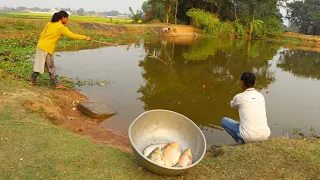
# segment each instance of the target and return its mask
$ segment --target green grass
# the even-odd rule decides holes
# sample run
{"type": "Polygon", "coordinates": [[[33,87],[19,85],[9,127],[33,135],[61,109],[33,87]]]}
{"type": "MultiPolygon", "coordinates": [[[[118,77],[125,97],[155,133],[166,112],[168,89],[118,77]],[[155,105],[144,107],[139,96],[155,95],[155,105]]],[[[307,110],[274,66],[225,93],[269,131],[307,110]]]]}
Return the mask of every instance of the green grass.
{"type": "MultiPolygon", "coordinates": [[[[72,21],[76,21],[93,22],[107,23],[120,24],[129,24],[133,22],[131,19],[121,19],[117,18],[113,19],[104,17],[90,16],[80,16],[70,15],[69,19],[72,21]]],[[[48,19],[52,17],[52,15],[48,14],[27,13],[26,13],[0,13],[0,17],[11,18],[33,19],[48,19]]]]}
{"type": "MultiPolygon", "coordinates": [[[[1,162],[0,167],[1,179],[53,179],[57,178],[61,179],[109,179],[113,178],[120,179],[128,179],[133,176],[138,177],[140,171],[133,156],[129,153],[118,150],[111,147],[93,144],[86,138],[75,135],[65,129],[53,125],[48,121],[43,119],[36,115],[24,110],[20,103],[24,99],[20,96],[16,97],[9,97],[11,101],[6,102],[0,106],[0,129],[0,160],[1,162]]],[[[20,83],[16,83],[1,79],[1,97],[5,91],[9,95],[19,90],[18,89],[27,87],[20,83]],[[9,86],[2,86],[11,84],[9,86]]]]}
{"type": "MultiPolygon", "coordinates": [[[[40,91],[46,91],[46,88],[38,89],[35,87],[29,87],[24,83],[4,78],[0,79],[0,98],[1,102],[0,109],[0,171],[2,179],[161,179],[165,178],[150,173],[138,165],[132,153],[124,152],[118,149],[92,143],[88,138],[76,135],[63,128],[55,126],[48,120],[42,118],[38,115],[24,109],[22,102],[26,101],[31,94],[36,94],[40,91]]],[[[199,165],[187,173],[181,176],[165,179],[210,179],[319,179],[320,167],[320,140],[290,139],[282,138],[280,139],[273,139],[260,143],[252,143],[240,146],[225,146],[215,150],[207,155],[199,165]]],[[[43,97],[36,97],[40,99],[43,97]]]]}
{"type": "MultiPolygon", "coordinates": [[[[0,34],[9,36],[13,35],[18,37],[10,38],[6,38],[6,36],[0,36],[0,68],[17,78],[27,80],[29,79],[33,70],[33,65],[32,58],[35,52],[35,48],[37,44],[39,35],[47,22],[47,20],[38,20],[12,19],[0,18],[0,22],[3,26],[0,30],[0,34]]],[[[112,28],[113,25],[99,24],[100,25],[92,24],[88,24],[91,28],[86,28],[85,24],[75,22],[71,22],[67,25],[74,33],[85,34],[96,40],[111,43],[125,43],[146,37],[151,36],[150,31],[140,28],[137,32],[141,32],[139,35],[135,34],[129,34],[130,29],[121,25],[115,25],[124,31],[121,35],[117,30],[102,31],[100,28],[112,28]]],[[[57,44],[57,51],[75,51],[77,50],[98,48],[104,45],[102,44],[80,40],[74,40],[63,36],[57,44]]],[[[66,86],[72,88],[76,85],[80,86],[85,85],[92,84],[92,80],[80,79],[82,80],[76,79],[71,80],[64,77],[58,77],[61,83],[66,86]]],[[[38,84],[45,86],[51,86],[51,82],[47,73],[39,77],[38,84]]]]}

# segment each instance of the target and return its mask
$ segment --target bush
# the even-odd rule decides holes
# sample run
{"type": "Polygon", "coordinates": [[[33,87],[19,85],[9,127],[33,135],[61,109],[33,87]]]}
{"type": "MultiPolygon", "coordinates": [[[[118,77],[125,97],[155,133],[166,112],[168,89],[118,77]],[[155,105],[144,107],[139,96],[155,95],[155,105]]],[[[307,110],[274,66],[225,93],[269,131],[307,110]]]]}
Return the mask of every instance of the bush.
{"type": "Polygon", "coordinates": [[[219,33],[219,19],[217,15],[213,14],[210,13],[203,10],[192,8],[187,12],[187,16],[191,17],[193,21],[193,25],[198,28],[202,29],[205,33],[207,33],[211,35],[218,35],[219,33]]]}
{"type": "Polygon", "coordinates": [[[227,21],[219,24],[222,24],[220,25],[219,36],[230,37],[234,36],[236,31],[234,25],[229,21],[227,21]]]}
{"type": "Polygon", "coordinates": [[[190,9],[187,13],[188,16],[192,18],[194,26],[203,30],[203,32],[214,36],[233,37],[233,36],[240,37],[246,37],[247,34],[245,28],[240,23],[240,21],[236,21],[232,22],[229,21],[223,22],[220,21],[217,15],[206,12],[204,10],[196,9],[192,8],[194,9],[190,9]]]}
{"type": "Polygon", "coordinates": [[[263,29],[265,30],[265,34],[269,36],[275,36],[283,33],[284,29],[280,22],[277,18],[269,18],[264,20],[265,23],[263,25],[263,29]]]}
{"type": "Polygon", "coordinates": [[[191,17],[194,26],[201,29],[205,33],[215,36],[232,37],[239,37],[243,38],[247,37],[250,31],[251,25],[252,24],[252,37],[262,38],[266,36],[273,36],[281,34],[283,32],[283,28],[280,22],[277,18],[270,18],[259,20],[253,20],[253,17],[247,16],[243,16],[237,20],[232,22],[228,21],[224,22],[221,22],[217,15],[200,9],[191,8],[187,13],[187,16],[191,17]]]}
{"type": "Polygon", "coordinates": [[[252,36],[256,37],[261,38],[265,36],[265,31],[263,27],[264,22],[261,20],[255,20],[252,22],[253,26],[252,36]]]}
{"type": "Polygon", "coordinates": [[[232,23],[235,30],[235,36],[238,37],[243,37],[243,38],[247,36],[246,28],[241,24],[239,20],[237,20],[233,22],[232,23]]]}

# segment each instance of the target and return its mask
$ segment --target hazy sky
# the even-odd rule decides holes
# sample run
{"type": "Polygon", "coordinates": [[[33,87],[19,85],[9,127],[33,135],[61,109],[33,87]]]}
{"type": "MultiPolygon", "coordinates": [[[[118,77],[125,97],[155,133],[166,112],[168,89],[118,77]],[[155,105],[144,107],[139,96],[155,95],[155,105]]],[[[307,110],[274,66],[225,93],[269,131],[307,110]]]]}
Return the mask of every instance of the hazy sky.
{"type": "Polygon", "coordinates": [[[46,0],[48,1],[42,0],[1,0],[0,5],[0,7],[4,6],[11,7],[23,6],[28,7],[52,8],[57,7],[62,8],[66,8],[71,7],[69,8],[77,10],[75,9],[84,8],[86,12],[87,11],[93,10],[101,12],[103,11],[116,10],[120,11],[120,13],[127,12],[129,12],[128,7],[132,7],[135,12],[137,9],[141,9],[142,3],[146,0],[46,0]]]}

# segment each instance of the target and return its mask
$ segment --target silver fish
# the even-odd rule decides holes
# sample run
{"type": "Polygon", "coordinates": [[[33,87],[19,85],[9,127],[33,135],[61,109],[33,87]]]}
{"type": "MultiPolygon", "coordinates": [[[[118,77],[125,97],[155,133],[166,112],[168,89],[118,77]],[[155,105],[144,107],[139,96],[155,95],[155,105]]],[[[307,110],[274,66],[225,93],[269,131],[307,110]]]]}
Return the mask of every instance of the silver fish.
{"type": "Polygon", "coordinates": [[[174,143],[170,143],[166,148],[163,155],[164,157],[165,162],[165,166],[172,167],[174,166],[178,163],[179,159],[180,155],[181,157],[181,151],[179,146],[177,142],[172,142],[174,143]]]}
{"type": "Polygon", "coordinates": [[[153,150],[154,151],[156,148],[160,148],[161,152],[168,144],[152,144],[154,145],[150,145],[145,148],[143,153],[145,156],[149,156],[153,150]]]}
{"type": "Polygon", "coordinates": [[[176,167],[186,167],[191,165],[193,161],[193,159],[191,149],[187,149],[184,153],[181,154],[183,155],[181,155],[177,164],[176,167]]]}
{"type": "Polygon", "coordinates": [[[150,160],[160,165],[163,165],[164,167],[164,159],[160,148],[159,147],[155,149],[154,149],[148,157],[150,160]]]}

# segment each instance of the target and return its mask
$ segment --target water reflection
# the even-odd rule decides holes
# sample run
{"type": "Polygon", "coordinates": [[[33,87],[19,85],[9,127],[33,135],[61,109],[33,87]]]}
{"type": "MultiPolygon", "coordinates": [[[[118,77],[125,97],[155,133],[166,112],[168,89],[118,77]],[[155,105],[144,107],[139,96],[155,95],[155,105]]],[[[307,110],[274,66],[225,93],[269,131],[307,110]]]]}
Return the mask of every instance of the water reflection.
{"type": "Polygon", "coordinates": [[[204,39],[196,41],[190,46],[172,43],[160,46],[158,42],[155,41],[151,43],[145,44],[145,49],[150,52],[163,59],[169,60],[169,66],[160,63],[151,57],[147,56],[140,64],[144,71],[143,74],[146,84],[141,86],[138,92],[143,95],[139,98],[145,105],[143,109],[148,110],[161,108],[175,111],[184,114],[193,120],[196,124],[214,128],[219,128],[222,117],[227,116],[238,119],[238,115],[236,110],[231,109],[229,103],[233,96],[241,91],[239,78],[244,71],[254,71],[257,75],[257,88],[262,89],[268,87],[271,83],[275,81],[274,74],[268,71],[269,66],[268,61],[276,54],[280,47],[271,46],[261,41],[254,41],[250,43],[242,41],[224,41],[217,39],[204,39]]]}
{"type": "Polygon", "coordinates": [[[284,70],[292,73],[296,76],[300,77],[309,78],[320,79],[320,53],[316,52],[297,50],[285,50],[281,52],[281,55],[278,63],[277,66],[284,70]]]}
{"type": "Polygon", "coordinates": [[[233,142],[232,138],[220,129],[220,119],[225,116],[238,119],[237,109],[231,109],[229,103],[233,96],[242,91],[240,85],[240,76],[245,71],[254,71],[257,75],[257,88],[265,95],[268,120],[272,133],[272,137],[279,137],[286,131],[293,128],[300,128],[306,132],[312,126],[316,128],[316,132],[320,132],[320,106],[319,53],[286,50],[274,44],[266,43],[262,41],[253,41],[249,43],[245,41],[212,39],[202,39],[191,37],[176,37],[168,39],[150,39],[140,40],[128,46],[114,47],[107,47],[91,50],[83,50],[76,52],[64,52],[56,57],[56,64],[59,68],[58,74],[73,78],[78,77],[82,80],[91,79],[102,81],[107,80],[114,82],[104,87],[79,87],[82,93],[88,96],[90,100],[105,103],[115,108],[120,113],[101,123],[102,126],[119,134],[125,135],[133,120],[146,110],[157,109],[168,109],[184,114],[193,120],[203,131],[209,144],[221,144],[233,142]],[[167,65],[149,55],[155,55],[169,63],[167,65]],[[269,94],[264,93],[267,87],[269,94]]]}

